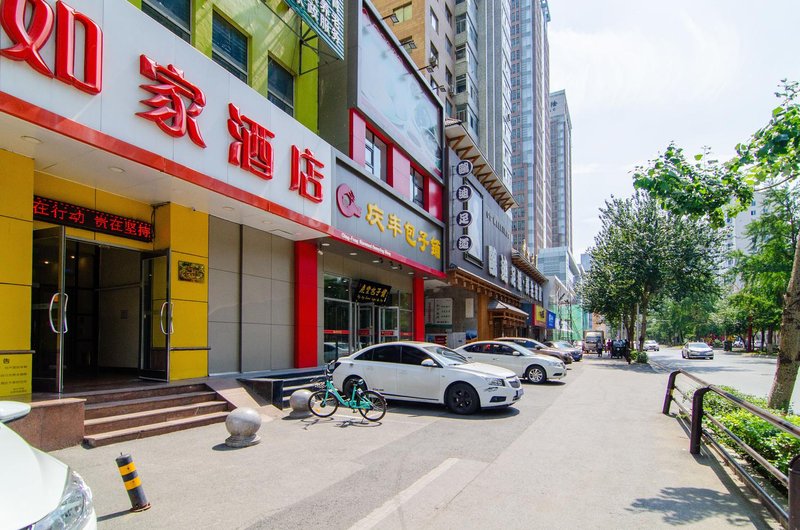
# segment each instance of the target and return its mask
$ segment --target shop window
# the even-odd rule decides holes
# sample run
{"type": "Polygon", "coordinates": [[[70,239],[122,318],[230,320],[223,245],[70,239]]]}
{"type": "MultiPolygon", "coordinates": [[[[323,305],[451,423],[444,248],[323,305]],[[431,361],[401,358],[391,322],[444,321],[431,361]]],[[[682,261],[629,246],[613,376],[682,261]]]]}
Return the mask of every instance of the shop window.
{"type": "Polygon", "coordinates": [[[190,0],[142,0],[142,11],[185,41],[190,43],[191,37],[191,5],[190,0]]]}
{"type": "Polygon", "coordinates": [[[246,84],[248,80],[248,40],[246,36],[219,14],[215,10],[213,14],[212,31],[212,59],[246,84]]]}
{"type": "Polygon", "coordinates": [[[412,16],[412,3],[408,3],[393,10],[394,15],[397,17],[399,23],[411,20],[412,16]]]}
{"type": "Polygon", "coordinates": [[[385,164],[387,149],[387,145],[371,131],[367,130],[365,141],[365,168],[377,178],[386,182],[387,178],[385,164]]]}
{"type": "Polygon", "coordinates": [[[294,114],[294,77],[291,72],[284,68],[270,57],[268,64],[268,99],[292,117],[294,114]]]}
{"type": "Polygon", "coordinates": [[[423,208],[425,207],[424,200],[424,176],[416,170],[412,168],[411,173],[411,196],[413,202],[423,208]]]}

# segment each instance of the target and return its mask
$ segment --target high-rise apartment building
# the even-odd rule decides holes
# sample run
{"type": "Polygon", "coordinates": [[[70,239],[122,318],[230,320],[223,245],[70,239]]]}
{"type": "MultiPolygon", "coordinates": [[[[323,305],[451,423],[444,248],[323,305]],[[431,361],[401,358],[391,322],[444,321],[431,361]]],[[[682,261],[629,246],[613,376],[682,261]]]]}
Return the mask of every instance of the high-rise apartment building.
{"type": "Polygon", "coordinates": [[[549,220],[548,225],[550,246],[559,247],[566,247],[572,250],[572,198],[571,137],[571,121],[565,91],[561,90],[550,94],[550,174],[549,178],[550,196],[549,220]]]}
{"type": "Polygon", "coordinates": [[[547,235],[549,199],[547,173],[549,169],[549,47],[547,35],[547,25],[550,20],[548,0],[510,0],[511,14],[511,103],[513,192],[519,207],[513,211],[513,229],[515,246],[521,246],[525,243],[528,249],[535,253],[542,248],[550,246],[547,235]]]}

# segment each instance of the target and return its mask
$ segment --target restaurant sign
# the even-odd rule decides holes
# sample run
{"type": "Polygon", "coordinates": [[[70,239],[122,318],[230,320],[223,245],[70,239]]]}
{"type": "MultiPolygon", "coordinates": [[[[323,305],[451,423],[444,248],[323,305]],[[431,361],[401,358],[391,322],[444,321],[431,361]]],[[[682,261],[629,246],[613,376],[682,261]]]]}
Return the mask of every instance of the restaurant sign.
{"type": "Polygon", "coordinates": [[[33,219],[78,228],[94,232],[98,232],[138,241],[151,242],[154,236],[154,231],[151,223],[91,209],[39,196],[34,196],[33,207],[33,219]]]}
{"type": "Polygon", "coordinates": [[[361,279],[356,286],[356,302],[363,303],[374,303],[380,305],[386,305],[392,287],[387,285],[361,279]]]}

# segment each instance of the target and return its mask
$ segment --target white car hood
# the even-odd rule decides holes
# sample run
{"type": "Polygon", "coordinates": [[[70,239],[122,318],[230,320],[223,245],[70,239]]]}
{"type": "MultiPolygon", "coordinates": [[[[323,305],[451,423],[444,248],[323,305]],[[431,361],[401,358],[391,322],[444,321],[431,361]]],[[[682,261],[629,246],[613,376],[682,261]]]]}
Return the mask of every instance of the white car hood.
{"type": "Polygon", "coordinates": [[[23,528],[40,520],[56,508],[60,502],[67,480],[68,466],[47,454],[28,445],[20,436],[5,425],[0,424],[0,528],[23,528]]]}
{"type": "Polygon", "coordinates": [[[515,376],[517,375],[510,370],[497,366],[476,362],[470,362],[465,364],[457,365],[450,367],[453,369],[472,373],[483,376],[499,377],[504,379],[515,376]]]}

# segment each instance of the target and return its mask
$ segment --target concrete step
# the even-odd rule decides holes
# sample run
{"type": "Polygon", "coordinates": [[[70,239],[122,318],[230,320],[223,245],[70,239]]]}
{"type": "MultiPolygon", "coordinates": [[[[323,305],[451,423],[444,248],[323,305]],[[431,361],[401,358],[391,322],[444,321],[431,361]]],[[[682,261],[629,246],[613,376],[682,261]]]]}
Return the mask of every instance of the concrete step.
{"type": "Polygon", "coordinates": [[[94,435],[106,432],[115,431],[152,424],[165,422],[173,420],[218,412],[228,411],[228,402],[220,401],[208,401],[199,403],[148,410],[112,416],[89,419],[84,422],[84,436],[94,435]]]}
{"type": "Polygon", "coordinates": [[[84,438],[84,443],[90,447],[97,447],[125,441],[149,437],[225,421],[229,412],[225,411],[178,419],[147,425],[118,430],[99,434],[89,435],[84,438]]]}
{"type": "Polygon", "coordinates": [[[105,390],[82,393],[73,397],[80,397],[86,399],[86,405],[109,402],[113,402],[130,400],[192,392],[206,391],[210,389],[204,384],[198,383],[196,384],[174,385],[166,385],[160,384],[153,386],[134,387],[111,390],[113,391],[105,390]]]}
{"type": "Polygon", "coordinates": [[[85,420],[107,417],[171,407],[193,404],[216,400],[216,392],[208,390],[204,385],[204,391],[191,392],[179,394],[166,395],[91,404],[85,406],[85,420]]]}

